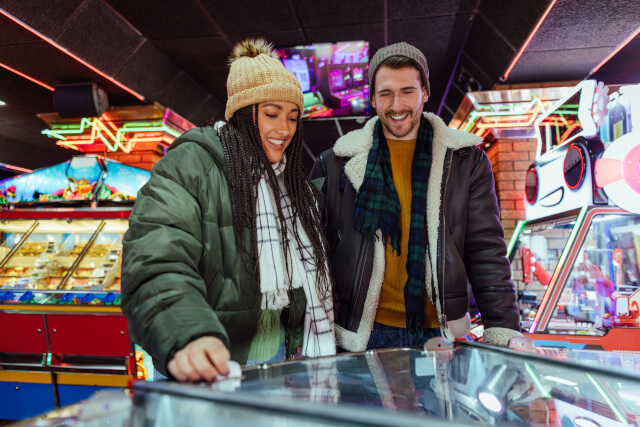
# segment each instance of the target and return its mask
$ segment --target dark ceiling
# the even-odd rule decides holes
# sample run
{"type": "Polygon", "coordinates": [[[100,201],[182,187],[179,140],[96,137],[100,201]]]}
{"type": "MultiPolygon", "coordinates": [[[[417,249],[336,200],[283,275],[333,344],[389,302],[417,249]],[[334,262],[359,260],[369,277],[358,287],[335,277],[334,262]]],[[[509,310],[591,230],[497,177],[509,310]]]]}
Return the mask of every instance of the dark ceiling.
{"type": "MultiPolygon", "coordinates": [[[[246,37],[262,36],[279,46],[368,39],[371,53],[388,44],[405,41],[423,50],[429,63],[432,93],[426,108],[439,114],[448,122],[468,90],[489,90],[495,85],[577,81],[589,77],[589,72],[636,31],[640,23],[640,0],[557,0],[507,79],[503,80],[504,73],[552,1],[548,0],[277,0],[187,0],[183,1],[133,0],[0,0],[0,65],[0,100],[7,104],[0,107],[0,162],[33,169],[65,160],[75,153],[59,147],[39,132],[46,126],[35,114],[55,111],[50,91],[11,71],[6,66],[51,86],[78,81],[97,81],[106,89],[112,106],[138,105],[157,102],[172,109],[198,125],[222,118],[226,99],[226,60],[232,44],[246,37]],[[48,39],[106,75],[144,96],[143,102],[44,40],[48,39]],[[17,24],[14,19],[36,31],[39,36],[17,24]]],[[[640,83],[640,35],[636,37],[591,77],[609,84],[640,83]]],[[[331,145],[340,134],[336,122],[308,120],[304,122],[306,143],[315,154],[331,145]]],[[[358,127],[362,122],[349,119],[339,121],[344,132],[358,127]]]]}

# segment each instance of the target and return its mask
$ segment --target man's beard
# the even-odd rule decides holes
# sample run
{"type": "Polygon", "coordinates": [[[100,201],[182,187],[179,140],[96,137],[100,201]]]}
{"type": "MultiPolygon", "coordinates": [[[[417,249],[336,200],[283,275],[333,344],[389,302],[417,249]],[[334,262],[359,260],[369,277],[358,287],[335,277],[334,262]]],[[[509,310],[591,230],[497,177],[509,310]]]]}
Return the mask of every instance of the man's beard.
{"type": "Polygon", "coordinates": [[[390,116],[393,115],[397,116],[398,114],[389,113],[382,116],[379,116],[384,129],[386,129],[388,133],[399,139],[404,137],[413,131],[419,125],[420,121],[420,114],[416,114],[416,113],[412,111],[408,113],[411,120],[407,123],[399,127],[398,125],[394,125],[390,116]]]}

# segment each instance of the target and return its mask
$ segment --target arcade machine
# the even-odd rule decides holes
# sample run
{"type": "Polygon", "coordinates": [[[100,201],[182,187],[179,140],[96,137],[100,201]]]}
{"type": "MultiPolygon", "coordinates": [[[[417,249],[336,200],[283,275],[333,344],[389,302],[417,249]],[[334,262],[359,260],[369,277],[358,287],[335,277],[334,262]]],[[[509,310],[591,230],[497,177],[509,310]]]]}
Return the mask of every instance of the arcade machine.
{"type": "Polygon", "coordinates": [[[367,68],[367,64],[333,64],[321,68],[321,76],[320,91],[327,103],[334,111],[334,115],[365,115],[368,101],[368,84],[366,84],[365,72],[367,68]]]}
{"type": "Polygon", "coordinates": [[[472,426],[476,425],[613,427],[640,425],[640,377],[637,372],[640,367],[640,355],[573,350],[554,351],[539,349],[528,352],[512,350],[470,342],[461,342],[452,347],[438,337],[424,350],[420,348],[383,349],[245,367],[211,384],[181,384],[167,381],[157,382],[136,381],[132,384],[130,396],[121,391],[102,392],[80,404],[45,415],[46,419],[30,420],[26,426],[83,425],[138,426],[208,425],[213,420],[220,425],[301,426],[472,426]]]}
{"type": "Polygon", "coordinates": [[[137,192],[150,177],[150,172],[95,155],[74,157],[69,161],[0,182],[0,243],[0,403],[0,419],[21,419],[84,399],[101,388],[126,387],[131,379],[138,376],[133,347],[130,341],[125,318],[120,309],[120,271],[123,235],[128,227],[128,217],[137,192]]]}
{"type": "Polygon", "coordinates": [[[622,86],[617,93],[607,96],[608,89],[594,81],[583,81],[569,94],[536,120],[538,143],[536,160],[526,174],[525,202],[526,220],[518,224],[510,243],[508,251],[523,317],[523,328],[538,346],[543,346],[637,352],[640,347],[640,154],[640,85],[622,86]]]}
{"type": "Polygon", "coordinates": [[[286,48],[276,50],[284,66],[295,75],[301,85],[304,96],[304,106],[303,117],[328,117],[358,115],[368,115],[368,85],[367,81],[368,43],[363,41],[326,43],[286,48]]]}

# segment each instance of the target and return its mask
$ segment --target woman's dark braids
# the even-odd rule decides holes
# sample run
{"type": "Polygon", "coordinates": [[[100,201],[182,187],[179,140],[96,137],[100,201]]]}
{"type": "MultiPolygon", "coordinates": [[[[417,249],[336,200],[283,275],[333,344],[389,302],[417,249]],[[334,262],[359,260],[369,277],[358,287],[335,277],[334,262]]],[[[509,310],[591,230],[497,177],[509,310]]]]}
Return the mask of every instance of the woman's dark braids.
{"type": "MultiPolygon", "coordinates": [[[[238,109],[227,124],[218,130],[222,144],[228,172],[228,179],[231,192],[234,232],[238,253],[241,257],[248,256],[255,267],[254,276],[258,277],[257,229],[256,222],[257,187],[263,173],[267,173],[269,186],[273,192],[275,200],[280,200],[282,195],[274,172],[263,148],[258,126],[258,105],[238,109]],[[247,249],[243,237],[247,227],[251,233],[251,246],[247,249]]],[[[322,301],[332,288],[332,278],[327,268],[329,260],[328,253],[328,243],[325,236],[322,218],[324,207],[320,194],[305,173],[301,162],[302,150],[302,129],[300,117],[298,117],[297,129],[290,145],[285,149],[286,159],[286,166],[284,170],[284,184],[292,205],[293,218],[297,216],[313,248],[313,257],[319,278],[318,291],[322,301]]],[[[280,224],[283,253],[286,253],[290,238],[281,205],[277,204],[277,214],[280,224]]],[[[293,224],[294,238],[301,247],[296,220],[293,224]]],[[[285,256],[287,275],[291,277],[288,257],[285,256]]]]}

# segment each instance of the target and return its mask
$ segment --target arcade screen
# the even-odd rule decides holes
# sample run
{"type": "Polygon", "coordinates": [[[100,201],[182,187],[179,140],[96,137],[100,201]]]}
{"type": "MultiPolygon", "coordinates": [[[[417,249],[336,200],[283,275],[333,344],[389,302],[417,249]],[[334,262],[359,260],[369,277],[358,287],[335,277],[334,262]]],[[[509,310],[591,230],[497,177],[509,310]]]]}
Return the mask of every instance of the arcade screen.
{"type": "Polygon", "coordinates": [[[539,130],[543,143],[541,149],[541,155],[564,143],[583,130],[581,123],[578,116],[578,109],[582,90],[579,90],[564,103],[545,118],[539,125],[539,130]]]}
{"type": "Polygon", "coordinates": [[[350,42],[327,43],[281,48],[276,50],[284,66],[295,75],[301,85],[304,95],[304,106],[303,117],[367,116],[369,112],[369,104],[368,100],[369,86],[367,77],[369,57],[369,43],[365,41],[348,41],[350,42]]]}

